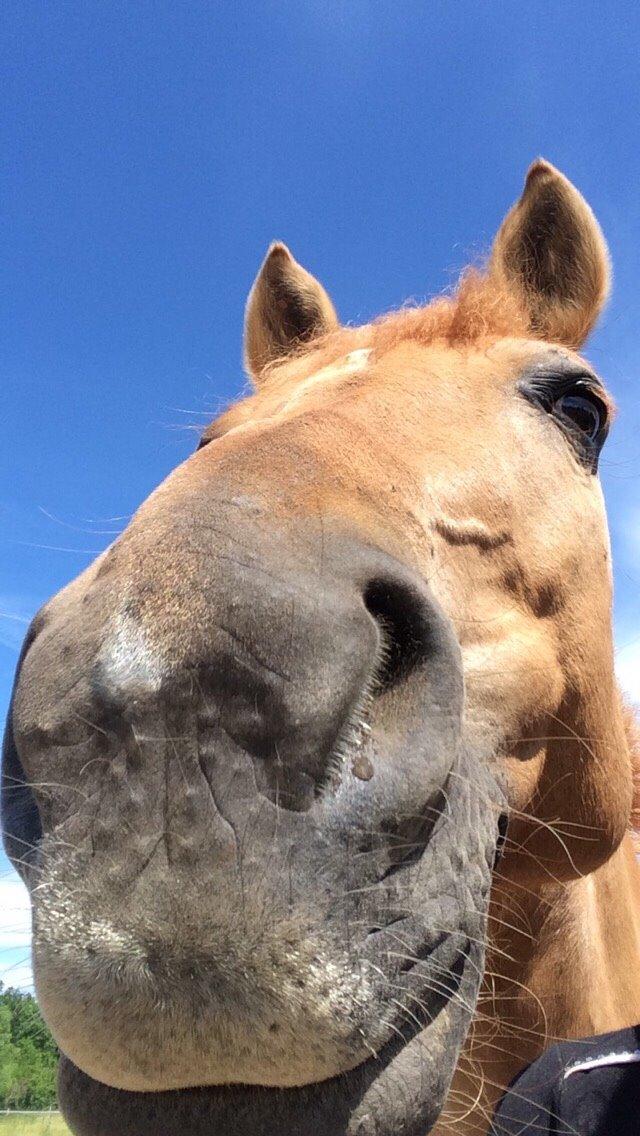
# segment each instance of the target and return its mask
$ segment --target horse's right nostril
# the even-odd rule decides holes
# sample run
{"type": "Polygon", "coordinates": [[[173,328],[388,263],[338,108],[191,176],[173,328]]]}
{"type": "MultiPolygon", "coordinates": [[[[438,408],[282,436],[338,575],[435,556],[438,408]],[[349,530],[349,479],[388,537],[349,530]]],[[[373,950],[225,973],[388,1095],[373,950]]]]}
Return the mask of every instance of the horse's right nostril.
{"type": "Polygon", "coordinates": [[[379,690],[387,690],[397,685],[426,660],[431,652],[432,626],[425,600],[416,586],[408,581],[385,576],[381,576],[370,581],[364,590],[364,604],[380,629],[382,642],[377,684],[379,690]]]}

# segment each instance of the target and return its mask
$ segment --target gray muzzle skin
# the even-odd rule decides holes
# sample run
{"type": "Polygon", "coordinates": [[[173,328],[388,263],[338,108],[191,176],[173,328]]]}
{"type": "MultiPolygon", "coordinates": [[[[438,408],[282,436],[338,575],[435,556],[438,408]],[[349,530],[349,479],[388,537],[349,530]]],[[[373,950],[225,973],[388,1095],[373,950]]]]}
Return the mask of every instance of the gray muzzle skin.
{"type": "Polygon", "coordinates": [[[259,591],[254,570],[203,579],[197,596],[217,618],[201,637],[210,653],[182,657],[181,669],[152,690],[128,687],[104,650],[120,593],[107,570],[85,603],[98,633],[73,648],[79,614],[45,612],[22,657],[3,758],[3,816],[6,848],[31,889],[34,909],[34,964],[39,1001],[61,1049],[60,1104],[74,1134],[85,1136],[426,1136],[442,1107],[478,996],[490,882],[504,801],[487,763],[494,746],[464,739],[462,662],[452,625],[423,581],[387,554],[343,543],[331,558],[332,576],[318,604],[316,560],[295,581],[273,582],[285,558],[274,546],[272,573],[259,591]],[[314,1010],[312,991],[285,1023],[293,1042],[278,1051],[278,1032],[260,1034],[272,1080],[259,1079],[249,1054],[255,1023],[270,1021],[268,982],[260,986],[239,930],[266,919],[274,941],[295,925],[301,949],[312,942],[325,970],[361,991],[324,1026],[313,1078],[290,1073],[314,1010]],[[193,1088],[188,1057],[176,1075],[162,1006],[202,1064],[193,1088]],[[234,992],[242,989],[246,1022],[244,1066],[219,1040],[238,1011],[234,992]],[[283,616],[295,598],[298,641],[283,616]],[[77,723],[101,719],[101,729],[78,734],[77,723]],[[260,644],[249,638],[254,628],[269,629],[260,644]],[[102,948],[102,927],[118,932],[102,948]]]}
{"type": "Polygon", "coordinates": [[[484,941],[491,874],[498,835],[497,819],[504,800],[492,777],[479,770],[461,755],[448,794],[448,823],[436,823],[421,858],[405,871],[413,876],[413,905],[422,904],[424,918],[404,927],[407,943],[415,936],[422,944],[415,953],[423,956],[412,968],[410,1015],[380,1053],[349,1072],[316,1084],[289,1089],[236,1085],[154,1093],[130,1093],[94,1081],[63,1056],[59,1074],[59,1097],[63,1113],[75,1136],[426,1136],[437,1120],[443,1106],[476,1003],[484,964],[484,941]],[[456,918],[460,932],[434,942],[433,925],[449,924],[456,918]],[[453,845],[449,839],[448,824],[457,836],[453,845]]]}

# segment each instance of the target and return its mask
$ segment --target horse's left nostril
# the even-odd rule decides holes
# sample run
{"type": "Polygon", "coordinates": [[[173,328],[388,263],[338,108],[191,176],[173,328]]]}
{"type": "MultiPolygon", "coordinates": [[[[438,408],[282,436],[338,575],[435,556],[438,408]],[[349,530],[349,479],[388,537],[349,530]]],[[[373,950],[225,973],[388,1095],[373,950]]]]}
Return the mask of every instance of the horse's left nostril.
{"type": "Polygon", "coordinates": [[[364,590],[364,601],[368,611],[375,620],[381,632],[381,645],[378,675],[378,690],[387,690],[401,682],[416,667],[423,663],[430,653],[431,645],[431,625],[424,598],[416,586],[405,580],[382,576],[370,581],[364,590]]]}

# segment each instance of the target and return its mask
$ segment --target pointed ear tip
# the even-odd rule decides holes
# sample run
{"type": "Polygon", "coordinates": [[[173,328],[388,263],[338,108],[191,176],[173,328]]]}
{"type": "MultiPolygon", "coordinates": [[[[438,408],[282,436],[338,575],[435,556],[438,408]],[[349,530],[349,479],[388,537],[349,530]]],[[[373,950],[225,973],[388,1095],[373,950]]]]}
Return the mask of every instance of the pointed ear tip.
{"type": "Polygon", "coordinates": [[[525,191],[531,188],[537,183],[542,180],[558,179],[559,181],[566,182],[567,180],[563,174],[551,163],[544,158],[539,156],[533,162],[528,169],[525,180],[525,191]]]}
{"type": "Polygon", "coordinates": [[[283,242],[279,240],[275,240],[270,243],[265,259],[265,262],[277,260],[293,260],[293,257],[287,245],[283,242]]]}

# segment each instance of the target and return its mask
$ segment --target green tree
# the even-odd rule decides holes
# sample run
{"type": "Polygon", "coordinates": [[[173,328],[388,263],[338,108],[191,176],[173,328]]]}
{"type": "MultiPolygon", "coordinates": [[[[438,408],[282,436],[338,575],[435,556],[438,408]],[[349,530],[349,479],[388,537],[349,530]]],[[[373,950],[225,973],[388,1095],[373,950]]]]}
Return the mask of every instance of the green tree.
{"type": "Polygon", "coordinates": [[[17,1067],[16,1053],[12,1043],[11,1032],[11,1011],[9,1006],[0,1000],[0,1101],[2,1107],[7,1107],[6,1102],[10,1089],[14,1081],[17,1067]]]}
{"type": "Polygon", "coordinates": [[[30,994],[10,988],[4,989],[0,983],[0,1108],[41,1109],[56,1106],[56,1073],[59,1054],[54,1041],[41,1015],[35,999],[30,994]]]}

